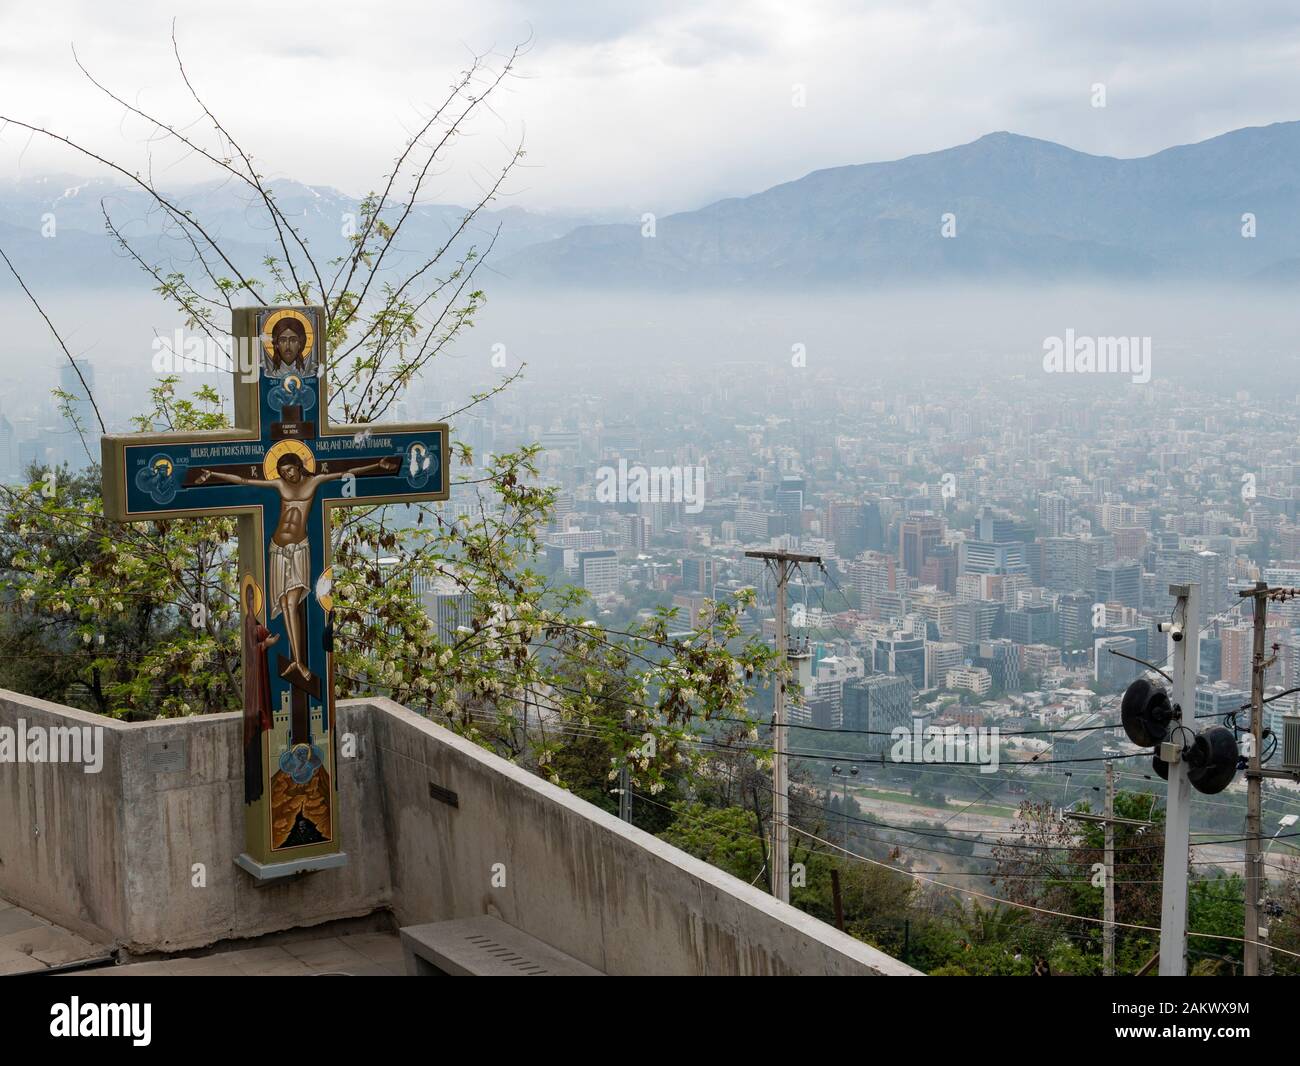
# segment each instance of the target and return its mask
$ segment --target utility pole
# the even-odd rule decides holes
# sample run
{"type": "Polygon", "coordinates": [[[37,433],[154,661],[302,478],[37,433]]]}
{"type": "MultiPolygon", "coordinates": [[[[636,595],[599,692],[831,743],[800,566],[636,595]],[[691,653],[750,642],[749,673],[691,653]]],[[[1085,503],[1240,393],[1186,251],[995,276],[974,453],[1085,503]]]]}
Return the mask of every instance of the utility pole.
{"type": "Polygon", "coordinates": [[[1161,757],[1169,767],[1163,872],[1159,975],[1164,976],[1185,976],[1191,791],[1187,763],[1182,757],[1183,731],[1194,726],[1195,692],[1199,662],[1199,588],[1196,582],[1184,585],[1170,585],[1169,592],[1177,598],[1170,632],[1175,644],[1173,667],[1173,700],[1176,710],[1160,750],[1161,757]]]}
{"type": "Polygon", "coordinates": [[[1104,860],[1105,866],[1104,901],[1103,975],[1114,976],[1115,944],[1114,836],[1114,805],[1115,795],[1114,762],[1109,760],[1105,763],[1105,807],[1106,821],[1104,827],[1104,860]]]}
{"type": "MultiPolygon", "coordinates": [[[[629,755],[625,759],[619,771],[619,819],[630,824],[632,820],[632,797],[629,755]]],[[[625,718],[624,727],[630,734],[634,725],[630,718],[625,718]]]]}
{"type": "Polygon", "coordinates": [[[1261,901],[1263,881],[1261,874],[1262,856],[1261,763],[1264,682],[1267,665],[1265,658],[1267,607],[1269,588],[1266,582],[1257,581],[1252,590],[1243,590],[1239,595],[1253,598],[1253,641],[1250,722],[1249,733],[1252,739],[1247,770],[1247,806],[1245,836],[1245,912],[1243,958],[1244,976],[1259,976],[1261,967],[1261,941],[1268,936],[1261,901]]]}
{"type": "Polygon", "coordinates": [[[773,736],[774,758],[773,766],[772,873],[772,893],[778,900],[789,903],[790,892],[789,835],[785,700],[786,694],[786,675],[789,657],[786,612],[787,586],[791,570],[800,563],[821,564],[820,556],[773,550],[745,551],[746,557],[763,559],[774,571],[776,580],[776,644],[779,664],[774,696],[773,736]]]}
{"type": "Polygon", "coordinates": [[[1114,781],[1114,763],[1108,759],[1105,767],[1106,783],[1105,815],[1068,811],[1064,812],[1065,819],[1104,825],[1104,931],[1103,948],[1104,976],[1114,976],[1115,922],[1115,909],[1114,886],[1115,881],[1114,844],[1114,825],[1125,825],[1139,827],[1148,827],[1155,824],[1147,820],[1116,817],[1114,813],[1115,788],[1114,781]]]}
{"type": "Polygon", "coordinates": [[[620,790],[619,805],[619,818],[626,823],[632,823],[631,785],[629,769],[625,762],[619,773],[620,790]]]}

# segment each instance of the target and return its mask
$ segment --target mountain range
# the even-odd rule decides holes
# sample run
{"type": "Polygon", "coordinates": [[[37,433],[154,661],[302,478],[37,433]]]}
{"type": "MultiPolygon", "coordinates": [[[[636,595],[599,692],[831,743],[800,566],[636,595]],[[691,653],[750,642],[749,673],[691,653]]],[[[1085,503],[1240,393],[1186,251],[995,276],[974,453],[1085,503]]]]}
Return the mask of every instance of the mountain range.
{"type": "MultiPolygon", "coordinates": [[[[484,245],[499,224],[500,234],[489,262],[496,278],[532,285],[695,288],[743,285],[780,286],[956,280],[1233,280],[1286,282],[1300,279],[1300,121],[1241,129],[1132,160],[1092,155],[1046,141],[998,131],[961,146],[895,160],[823,169],[761,192],[654,219],[652,232],[641,219],[624,223],[599,222],[591,215],[552,215],[515,208],[483,212],[451,251],[484,245]]],[[[190,253],[165,234],[142,192],[114,182],[46,178],[0,187],[0,243],[34,280],[55,284],[112,284],[140,277],[105,235],[100,200],[148,247],[183,263],[190,253]],[[42,239],[41,218],[54,211],[61,240],[42,239]]],[[[177,200],[205,220],[243,262],[258,264],[274,240],[243,193],[227,182],[179,190],[177,200]]],[[[357,211],[357,200],[332,189],[283,180],[272,186],[285,213],[298,221],[312,248],[328,257],[345,249],[340,220],[357,211]]],[[[465,212],[452,204],[418,206],[403,231],[398,261],[414,261],[446,240],[465,212]]]]}
{"type": "MultiPolygon", "coordinates": [[[[175,225],[142,188],[113,179],[47,175],[0,185],[0,243],[27,280],[55,286],[115,286],[148,284],[149,279],[108,233],[104,212],[150,265],[189,271],[195,257],[175,225]]],[[[262,261],[268,254],[280,255],[276,235],[254,191],[230,180],[161,190],[171,203],[195,216],[246,275],[266,279],[262,261]]],[[[349,249],[345,228],[359,217],[359,200],[327,186],[312,186],[289,180],[276,180],[267,185],[285,217],[291,220],[321,266],[349,249]]],[[[599,216],[553,214],[510,208],[481,211],[449,247],[448,255],[463,254],[473,245],[481,254],[495,238],[489,262],[495,263],[526,246],[556,238],[599,216]]],[[[457,232],[467,208],[454,205],[419,204],[404,223],[390,263],[397,268],[441,247],[457,232]]]]}
{"type": "Polygon", "coordinates": [[[1300,268],[1300,121],[1236,131],[1134,160],[1090,155],[1050,142],[999,131],[962,146],[896,160],[820,170],[752,196],[723,200],[697,210],[656,219],[654,237],[643,236],[641,224],[585,226],[560,238],[523,249],[501,266],[504,273],[525,280],[560,279],[589,284],[707,285],[832,283],[857,280],[1136,278],[1295,279],[1300,268]]]}

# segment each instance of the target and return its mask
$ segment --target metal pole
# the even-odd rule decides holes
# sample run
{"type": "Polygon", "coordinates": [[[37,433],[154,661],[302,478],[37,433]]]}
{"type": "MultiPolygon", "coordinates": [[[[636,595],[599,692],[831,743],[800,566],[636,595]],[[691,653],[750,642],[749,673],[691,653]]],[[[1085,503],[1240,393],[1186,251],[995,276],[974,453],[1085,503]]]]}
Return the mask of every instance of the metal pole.
{"type": "Polygon", "coordinates": [[[1103,973],[1107,976],[1114,976],[1115,952],[1115,894],[1114,885],[1115,867],[1114,836],[1114,809],[1115,791],[1114,762],[1108,760],[1105,765],[1106,791],[1104,838],[1105,855],[1104,912],[1103,973]]]}
{"type": "Polygon", "coordinates": [[[1267,936],[1261,904],[1261,765],[1260,758],[1262,734],[1267,602],[1267,582],[1257,581],[1253,593],[1254,613],[1250,725],[1252,744],[1247,771],[1247,806],[1245,836],[1245,911],[1243,957],[1245,976],[1258,976],[1260,972],[1260,939],[1267,936]]]}
{"type": "Polygon", "coordinates": [[[1199,659],[1199,586],[1193,583],[1186,585],[1170,585],[1170,593],[1176,596],[1175,618],[1181,622],[1181,639],[1175,642],[1172,699],[1179,711],[1171,723],[1161,753],[1168,765],[1168,783],[1163,874],[1159,975],[1164,976],[1185,976],[1186,970],[1187,885],[1188,881],[1191,789],[1187,764],[1180,754],[1189,736],[1183,730],[1194,725],[1195,690],[1199,659]]]}
{"type": "Polygon", "coordinates": [[[786,612],[788,579],[792,565],[802,562],[821,564],[820,556],[773,550],[745,551],[746,557],[762,559],[773,564],[776,574],[776,640],[778,668],[774,697],[773,739],[772,893],[779,900],[789,903],[790,892],[788,789],[785,701],[789,660],[786,612]]]}
{"type": "MultiPolygon", "coordinates": [[[[626,758],[619,772],[619,819],[627,823],[631,823],[632,817],[630,768],[626,758]]],[[[631,720],[625,718],[624,727],[630,734],[632,727],[631,720]]]]}
{"type": "Polygon", "coordinates": [[[849,847],[848,796],[848,786],[849,776],[846,774],[843,779],[842,822],[842,847],[847,851],[849,847]]]}
{"type": "Polygon", "coordinates": [[[628,767],[624,765],[620,770],[619,779],[620,785],[619,808],[619,817],[622,821],[630,823],[632,819],[631,814],[631,796],[630,775],[628,767]]]}
{"type": "Polygon", "coordinates": [[[778,673],[775,686],[773,731],[774,751],[773,782],[773,829],[772,872],[773,895],[783,902],[789,903],[790,893],[788,791],[785,745],[785,699],[788,662],[786,622],[786,586],[790,567],[786,560],[778,558],[775,562],[777,572],[776,593],[776,643],[778,659],[778,673]]]}

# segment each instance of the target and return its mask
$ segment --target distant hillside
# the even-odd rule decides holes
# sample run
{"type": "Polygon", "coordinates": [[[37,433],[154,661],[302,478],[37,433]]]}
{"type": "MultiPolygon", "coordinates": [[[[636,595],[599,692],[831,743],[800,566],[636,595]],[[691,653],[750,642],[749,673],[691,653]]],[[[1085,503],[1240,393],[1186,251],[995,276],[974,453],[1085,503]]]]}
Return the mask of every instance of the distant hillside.
{"type": "MultiPolygon", "coordinates": [[[[192,253],[180,238],[162,236],[166,216],[142,190],[113,180],[46,176],[19,182],[0,183],[0,241],[28,280],[45,286],[147,284],[149,278],[119,250],[107,234],[101,202],[122,231],[151,263],[171,263],[171,269],[187,269],[192,253]],[[42,236],[42,219],[53,213],[56,228],[53,240],[42,236]]],[[[277,249],[275,234],[248,188],[229,181],[163,191],[179,206],[194,213],[248,274],[264,278],[263,257],[277,249]]],[[[279,180],[270,184],[280,208],[294,223],[322,265],[347,250],[344,227],[347,216],[357,217],[358,201],[332,189],[279,180]]],[[[484,251],[498,225],[501,231],[490,260],[495,263],[532,244],[554,239],[589,221],[591,217],[551,215],[512,208],[483,211],[451,247],[450,253],[463,253],[472,244],[484,251]]],[[[417,205],[403,227],[393,265],[411,262],[443,245],[459,225],[467,209],[453,205],[417,205]]]]}
{"type": "MultiPolygon", "coordinates": [[[[658,218],[654,238],[643,237],[641,223],[593,224],[593,217],[536,213],[516,208],[483,212],[450,249],[454,255],[475,244],[482,250],[499,224],[501,231],[484,281],[635,287],[795,286],[859,281],[1204,279],[1291,283],[1300,276],[1300,121],[1236,131],[1138,159],[1099,157],[1011,133],[994,133],[962,146],[898,160],[821,170],[754,195],[658,218]],[[1242,215],[1255,215],[1256,237],[1242,237],[1242,215]],[[942,236],[943,217],[955,214],[956,237],[942,236]]],[[[163,216],[138,189],[113,181],[49,177],[0,185],[0,238],[30,281],[46,285],[140,285],[143,277],[105,237],[101,200],[150,260],[188,270],[188,248],[162,235],[163,216]],[[58,238],[41,238],[41,219],[49,211],[57,218],[58,238]]],[[[266,273],[260,259],[275,247],[274,236],[247,191],[227,181],[175,190],[176,203],[196,213],[254,276],[266,273]]],[[[283,210],[295,220],[314,253],[325,262],[345,251],[344,222],[357,212],[357,201],[331,188],[278,180],[272,186],[283,210]]],[[[407,222],[390,265],[414,264],[447,240],[466,210],[455,205],[421,205],[407,222]]]]}
{"type": "Polygon", "coordinates": [[[584,226],[565,236],[521,250],[499,266],[504,274],[525,281],[587,284],[694,286],[951,279],[1185,278],[1287,280],[1296,277],[1300,248],[1300,121],[1240,130],[1136,160],[1091,156],[1053,143],[1001,132],[961,146],[905,159],[822,170],[754,195],[660,218],[653,238],[642,237],[640,224],[584,226]],[[1242,237],[1242,214],[1254,213],[1258,232],[1252,240],[1242,237]],[[956,238],[941,236],[941,221],[946,212],[956,215],[956,238]]]}

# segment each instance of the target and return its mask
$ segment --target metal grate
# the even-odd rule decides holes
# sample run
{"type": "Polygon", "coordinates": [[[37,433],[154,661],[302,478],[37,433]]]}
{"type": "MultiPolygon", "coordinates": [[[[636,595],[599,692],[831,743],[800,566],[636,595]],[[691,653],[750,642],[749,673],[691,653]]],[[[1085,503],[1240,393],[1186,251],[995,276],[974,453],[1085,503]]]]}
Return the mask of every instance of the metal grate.
{"type": "Polygon", "coordinates": [[[1288,715],[1283,717],[1282,762],[1284,768],[1290,770],[1300,770],[1300,716],[1288,715]]]}
{"type": "Polygon", "coordinates": [[[528,959],[505,947],[490,937],[479,934],[467,935],[464,939],[485,955],[509,964],[519,970],[522,974],[530,976],[548,975],[550,971],[533,960],[528,959]]]}

